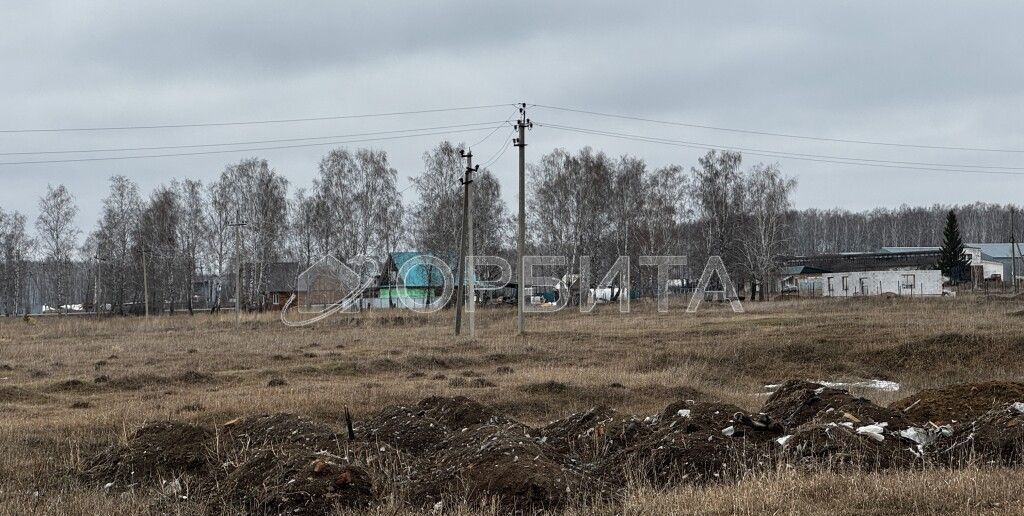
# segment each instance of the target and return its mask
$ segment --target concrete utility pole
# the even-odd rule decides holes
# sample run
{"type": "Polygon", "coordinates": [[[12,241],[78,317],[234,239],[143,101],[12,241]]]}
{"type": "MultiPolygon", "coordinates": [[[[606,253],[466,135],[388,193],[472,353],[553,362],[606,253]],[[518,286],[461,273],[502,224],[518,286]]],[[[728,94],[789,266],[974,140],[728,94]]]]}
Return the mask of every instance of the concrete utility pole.
{"type": "Polygon", "coordinates": [[[147,248],[143,245],[142,252],[143,278],[144,282],[144,298],[145,316],[148,320],[149,314],[149,307],[148,284],[147,266],[146,261],[147,248]]]}
{"type": "Polygon", "coordinates": [[[1010,210],[1011,254],[1011,280],[1014,294],[1018,293],[1017,270],[1016,242],[1015,235],[1015,208],[1011,206],[1010,210]]]}
{"type": "Polygon", "coordinates": [[[241,236],[240,232],[241,228],[247,225],[246,221],[241,220],[240,213],[236,210],[236,221],[227,225],[235,228],[236,246],[235,244],[236,264],[235,293],[236,301],[235,305],[236,311],[236,323],[240,325],[241,315],[241,271],[242,267],[241,258],[241,236]]]}
{"type": "Polygon", "coordinates": [[[525,245],[525,233],[526,229],[525,218],[525,198],[526,194],[525,167],[525,149],[526,145],[525,136],[525,130],[533,125],[526,115],[526,103],[522,103],[519,109],[520,118],[517,122],[518,135],[513,144],[519,148],[519,187],[518,210],[517,255],[516,269],[517,273],[517,295],[518,299],[517,318],[517,332],[521,335],[525,333],[525,321],[524,317],[525,297],[524,267],[525,245]]]}
{"type": "Polygon", "coordinates": [[[467,272],[466,283],[467,301],[469,320],[469,329],[470,337],[475,337],[475,263],[474,256],[475,252],[474,239],[474,229],[473,198],[474,192],[472,175],[479,170],[479,165],[472,166],[472,153],[470,152],[467,156],[467,169],[466,173],[468,182],[466,196],[467,204],[468,222],[466,231],[468,244],[467,254],[464,260],[467,272]]]}
{"type": "Polygon", "coordinates": [[[100,299],[100,290],[101,278],[100,280],[103,259],[97,254],[94,258],[96,262],[95,288],[94,289],[94,310],[97,317],[100,313],[99,305],[100,299]]]}
{"type": "MultiPolygon", "coordinates": [[[[461,181],[464,187],[463,219],[458,270],[458,277],[459,299],[456,306],[455,335],[460,335],[461,331],[462,316],[464,304],[472,303],[472,269],[466,264],[470,263],[469,257],[472,253],[472,194],[471,185],[473,181],[472,175],[478,168],[472,167],[472,152],[461,151],[461,156],[467,159],[467,165],[465,171],[465,176],[461,181]],[[468,268],[471,273],[466,274],[468,268]]],[[[470,312],[470,336],[474,334],[472,310],[470,312]]]]}

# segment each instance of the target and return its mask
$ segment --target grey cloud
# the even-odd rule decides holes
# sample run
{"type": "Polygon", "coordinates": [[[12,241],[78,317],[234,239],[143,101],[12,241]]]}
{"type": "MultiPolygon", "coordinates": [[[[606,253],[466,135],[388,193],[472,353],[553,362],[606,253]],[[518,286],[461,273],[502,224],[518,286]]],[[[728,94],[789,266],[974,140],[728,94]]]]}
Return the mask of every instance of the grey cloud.
{"type": "MultiPolygon", "coordinates": [[[[528,101],[718,125],[842,137],[958,145],[1024,148],[1021,128],[1024,73],[1019,57],[1024,35],[1018,28],[1024,5],[1001,2],[944,3],[910,2],[545,2],[489,3],[462,0],[414,3],[362,2],[17,2],[7,6],[0,36],[0,128],[232,120],[369,112],[500,102],[528,101]]],[[[863,208],[903,203],[1010,201],[1018,177],[962,177],[785,161],[782,169],[799,177],[798,206],[863,208]]],[[[0,194],[0,206],[34,214],[35,201],[47,182],[65,182],[79,198],[82,226],[92,225],[109,174],[122,173],[136,178],[146,191],[171,177],[211,178],[245,153],[214,156],[63,165],[0,167],[7,186],[0,194]]],[[[506,117],[506,111],[405,119],[208,130],[97,134],[0,135],[0,151],[171,144],[320,135],[506,117]]],[[[888,159],[1018,165],[1013,156],[831,145],[667,127],[536,110],[533,119],[728,145],[888,159]]],[[[537,127],[530,137],[532,156],[559,146],[574,148],[588,144],[613,154],[632,153],[656,163],[694,164],[699,151],[568,134],[537,127]]],[[[262,153],[297,186],[309,183],[324,147],[262,153]]],[[[404,178],[419,173],[421,153],[438,139],[381,142],[404,178]]],[[[515,194],[513,152],[493,166],[507,196],[515,194]]],[[[481,153],[493,154],[505,132],[481,144],[481,153]]],[[[477,135],[453,135],[454,140],[475,141],[477,135]]]]}

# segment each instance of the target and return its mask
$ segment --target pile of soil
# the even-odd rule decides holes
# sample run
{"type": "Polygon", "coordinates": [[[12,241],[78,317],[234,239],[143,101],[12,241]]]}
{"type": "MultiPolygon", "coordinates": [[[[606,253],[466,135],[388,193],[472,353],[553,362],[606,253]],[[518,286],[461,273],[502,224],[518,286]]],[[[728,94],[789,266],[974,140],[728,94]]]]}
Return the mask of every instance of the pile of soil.
{"type": "Polygon", "coordinates": [[[761,411],[786,428],[792,429],[813,421],[818,424],[849,422],[859,425],[879,423],[887,423],[891,426],[905,428],[909,422],[907,418],[901,411],[876,405],[868,399],[851,395],[847,391],[800,380],[791,380],[784,383],[767,399],[761,411]]]}
{"type": "Polygon", "coordinates": [[[925,389],[913,395],[891,403],[889,407],[903,412],[909,420],[922,425],[930,422],[941,424],[956,422],[970,422],[985,414],[997,406],[1024,400],[1024,383],[1008,382],[983,382],[979,383],[953,385],[935,389],[925,389]]]}
{"type": "Polygon", "coordinates": [[[648,419],[649,434],[599,461],[596,469],[603,478],[616,485],[623,485],[627,479],[639,473],[643,479],[656,485],[664,485],[682,482],[704,482],[723,478],[739,472],[759,461],[766,460],[770,454],[772,440],[781,435],[781,427],[759,417],[746,414],[734,405],[685,400],[669,404],[659,416],[648,419]]]}
{"type": "Polygon", "coordinates": [[[307,448],[316,451],[336,451],[348,440],[345,436],[337,434],[331,426],[305,417],[284,413],[251,416],[230,421],[224,424],[223,428],[229,449],[239,451],[287,445],[307,448]]]}
{"type": "Polygon", "coordinates": [[[753,468],[772,467],[780,460],[792,464],[832,464],[871,469],[910,467],[933,461],[956,466],[965,453],[1002,463],[1019,463],[1024,455],[1024,393],[1021,384],[977,384],[927,391],[884,408],[843,390],[791,379],[768,398],[760,413],[748,414],[734,405],[684,399],[669,404],[660,413],[644,417],[622,414],[609,407],[597,407],[533,428],[466,397],[428,397],[413,405],[390,406],[355,424],[353,430],[290,414],[255,415],[226,422],[218,432],[186,423],[159,422],[138,430],[126,443],[109,447],[90,460],[86,475],[97,483],[127,487],[193,475],[204,478],[213,498],[241,511],[279,513],[321,513],[346,508],[372,507],[382,496],[396,497],[414,508],[426,508],[452,498],[472,504],[496,498],[508,511],[531,512],[556,509],[574,501],[615,498],[629,480],[646,480],[655,486],[734,479],[753,468]],[[964,421],[956,425],[924,424],[942,418],[964,421]]]}
{"type": "Polygon", "coordinates": [[[367,470],[361,466],[352,464],[345,458],[325,452],[315,452],[295,446],[268,448],[256,452],[227,475],[225,486],[231,497],[245,507],[260,512],[302,514],[324,514],[337,507],[365,507],[375,499],[372,481],[367,470]]]}
{"type": "Polygon", "coordinates": [[[0,386],[0,403],[18,403],[37,404],[46,402],[48,398],[45,395],[16,386],[0,386]]]}
{"type": "Polygon", "coordinates": [[[212,453],[214,442],[213,431],[194,425],[180,422],[166,421],[151,424],[136,431],[125,444],[110,446],[92,458],[85,468],[86,476],[124,487],[138,482],[172,478],[185,474],[208,474],[214,465],[212,453]]]}
{"type": "Polygon", "coordinates": [[[919,457],[911,449],[908,443],[897,434],[884,432],[875,435],[881,435],[881,440],[859,433],[856,426],[852,424],[820,423],[810,423],[798,427],[785,441],[786,458],[796,461],[808,461],[833,465],[855,466],[870,470],[882,469],[910,465],[919,457]]]}
{"type": "Polygon", "coordinates": [[[622,415],[613,409],[601,406],[554,421],[539,430],[543,442],[555,450],[585,462],[616,452],[648,437],[654,432],[651,423],[630,415],[622,415]]]}
{"type": "Polygon", "coordinates": [[[446,441],[442,451],[414,482],[413,496],[426,506],[450,496],[460,496],[472,503],[496,496],[506,509],[532,512],[540,509],[560,507],[575,499],[610,493],[608,489],[585,472],[583,466],[569,456],[551,448],[522,425],[513,423],[505,425],[487,425],[455,434],[446,441]]]}
{"type": "Polygon", "coordinates": [[[1010,464],[1020,464],[1024,458],[1024,402],[1013,402],[999,405],[978,418],[971,426],[971,434],[975,451],[981,454],[984,459],[1010,464]]]}

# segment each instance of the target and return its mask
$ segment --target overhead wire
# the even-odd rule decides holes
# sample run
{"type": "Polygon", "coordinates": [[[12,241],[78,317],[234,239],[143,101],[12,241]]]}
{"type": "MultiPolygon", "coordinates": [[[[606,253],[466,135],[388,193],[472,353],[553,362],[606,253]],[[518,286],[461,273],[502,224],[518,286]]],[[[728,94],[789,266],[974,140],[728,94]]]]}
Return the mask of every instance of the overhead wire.
{"type": "Polygon", "coordinates": [[[1001,153],[1024,153],[1023,149],[1012,149],[977,147],[922,144],[914,144],[902,142],[891,142],[804,135],[726,127],[675,121],[669,121],[631,115],[617,114],[534,103],[532,106],[547,109],[603,117],[646,122],[660,124],[726,132],[815,141],[910,148],[1001,153]]]}
{"type": "Polygon", "coordinates": [[[238,121],[140,125],[108,126],[41,128],[0,129],[0,134],[29,133],[60,132],[115,131],[126,130],[142,130],[163,129],[257,125],[293,123],[366,118],[401,116],[447,112],[477,110],[513,106],[511,103],[426,109],[416,110],[359,114],[277,119],[238,121]]]}
{"type": "MultiPolygon", "coordinates": [[[[70,149],[35,151],[0,152],[0,156],[29,155],[76,154],[107,152],[119,152],[203,148],[229,146],[308,141],[401,133],[482,126],[491,126],[495,124],[502,124],[502,120],[484,122],[436,126],[419,128],[377,131],[336,135],[278,139],[257,140],[199,144],[174,145],[139,147],[104,148],[96,149],[70,149]]],[[[495,129],[500,129],[503,125],[497,125],[495,129]]]]}
{"type": "Polygon", "coordinates": [[[0,166],[80,162],[109,161],[186,156],[208,155],[282,149],[325,146],[374,141],[380,141],[438,135],[493,130],[492,126],[483,127],[426,132],[369,138],[340,140],[321,142],[271,146],[249,147],[238,149],[224,149],[190,152],[120,156],[108,156],[89,158],[80,158],[41,160],[17,161],[0,162],[0,166]]]}
{"type": "MultiPolygon", "coordinates": [[[[682,140],[671,140],[680,143],[684,143],[707,148],[725,148],[752,153],[763,153],[784,154],[788,157],[798,157],[865,162],[883,163],[901,165],[907,165],[927,167],[945,167],[1002,170],[1020,170],[1024,171],[1024,167],[1015,167],[967,164],[953,164],[875,159],[854,157],[812,154],[766,149],[761,149],[738,146],[728,146],[719,144],[698,142],[682,140]]],[[[561,126],[557,124],[546,124],[550,127],[577,129],[587,129],[568,126],[561,126]]]]}
{"type": "MultiPolygon", "coordinates": [[[[511,145],[501,145],[499,149],[486,161],[481,165],[481,168],[486,168],[496,162],[501,158],[511,145]]],[[[503,141],[510,141],[511,137],[516,133],[514,128],[503,141]]]]}
{"type": "Polygon", "coordinates": [[[936,166],[914,166],[903,164],[912,162],[878,162],[879,160],[865,160],[858,158],[826,157],[815,155],[807,155],[782,151],[746,150],[741,147],[722,145],[716,145],[664,138],[569,126],[547,123],[534,123],[540,127],[546,127],[558,130],[594,135],[605,136],[634,141],[663,144],[696,149],[704,149],[713,148],[742,151],[749,155],[816,162],[863,166],[883,168],[957,173],[1003,175],[1024,175],[1024,172],[1014,172],[1012,167],[1006,167],[1011,170],[980,170],[981,166],[970,168],[940,168],[936,166]]]}

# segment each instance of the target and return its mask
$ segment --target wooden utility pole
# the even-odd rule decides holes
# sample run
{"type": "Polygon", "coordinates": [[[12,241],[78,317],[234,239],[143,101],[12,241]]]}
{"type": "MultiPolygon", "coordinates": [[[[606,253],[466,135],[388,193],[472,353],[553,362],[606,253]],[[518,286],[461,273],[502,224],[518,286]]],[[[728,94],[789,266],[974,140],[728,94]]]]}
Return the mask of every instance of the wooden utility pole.
{"type": "Polygon", "coordinates": [[[524,317],[525,297],[524,267],[525,245],[525,233],[526,229],[525,218],[525,198],[526,194],[525,167],[525,130],[532,127],[532,122],[526,117],[526,104],[522,103],[519,109],[520,118],[517,122],[518,135],[513,144],[519,148],[519,187],[518,210],[517,253],[516,269],[517,273],[517,334],[525,334],[525,321],[524,317]]]}
{"type": "MultiPolygon", "coordinates": [[[[458,266],[458,285],[459,299],[456,305],[455,335],[461,335],[462,314],[464,309],[464,304],[472,303],[472,272],[468,275],[469,281],[467,282],[468,257],[472,252],[472,194],[471,185],[473,181],[472,175],[476,170],[472,165],[472,152],[461,151],[461,156],[467,159],[467,165],[465,171],[465,176],[461,181],[464,187],[463,217],[459,259],[458,266]]],[[[470,313],[470,334],[473,335],[472,313],[470,313]]]]}
{"type": "Polygon", "coordinates": [[[236,211],[236,221],[228,225],[235,228],[235,244],[236,266],[235,293],[236,301],[235,305],[236,313],[236,323],[240,325],[241,315],[241,272],[242,268],[241,255],[241,236],[240,232],[241,228],[247,225],[246,221],[241,220],[240,213],[236,211]]]}

